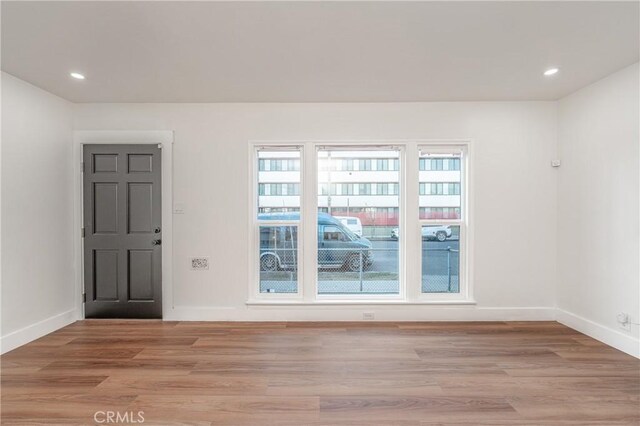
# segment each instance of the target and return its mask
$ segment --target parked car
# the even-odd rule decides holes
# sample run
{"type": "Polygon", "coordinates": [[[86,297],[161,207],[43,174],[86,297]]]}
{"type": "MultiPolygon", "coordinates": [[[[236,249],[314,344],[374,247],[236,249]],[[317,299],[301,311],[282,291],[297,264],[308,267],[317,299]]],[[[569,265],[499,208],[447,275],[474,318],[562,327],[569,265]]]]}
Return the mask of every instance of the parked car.
{"type": "Polygon", "coordinates": [[[361,237],[362,235],[362,225],[361,221],[358,217],[338,216],[332,216],[339,220],[346,226],[355,234],[361,237]]]}
{"type": "MultiPolygon", "coordinates": [[[[441,242],[451,237],[452,233],[450,226],[422,226],[422,238],[428,240],[436,240],[441,242]]],[[[397,240],[399,236],[399,228],[394,228],[391,232],[391,239],[397,240]]]]}
{"type": "MultiPolygon", "coordinates": [[[[358,271],[369,266],[373,263],[372,243],[367,239],[359,236],[354,233],[339,220],[326,213],[318,213],[318,265],[324,268],[341,268],[351,271],[358,271]]],[[[260,270],[265,271],[274,271],[282,269],[290,269],[296,266],[298,261],[297,254],[298,250],[297,226],[285,225],[263,225],[260,229],[260,270]]],[[[289,213],[267,213],[258,215],[258,220],[299,220],[299,212],[291,212],[289,213]]]]}

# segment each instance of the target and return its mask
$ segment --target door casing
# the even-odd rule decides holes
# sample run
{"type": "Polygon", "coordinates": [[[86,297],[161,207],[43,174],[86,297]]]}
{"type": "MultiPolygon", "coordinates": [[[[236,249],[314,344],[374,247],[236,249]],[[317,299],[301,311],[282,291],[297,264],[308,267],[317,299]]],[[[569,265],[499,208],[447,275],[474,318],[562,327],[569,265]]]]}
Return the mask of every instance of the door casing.
{"type": "Polygon", "coordinates": [[[162,149],[162,222],[162,320],[175,320],[175,309],[173,297],[172,249],[173,243],[173,236],[172,217],[173,213],[172,178],[174,132],[170,130],[150,131],[120,131],[98,130],[96,131],[75,131],[73,139],[74,175],[74,245],[75,285],[74,304],[77,319],[85,319],[83,298],[84,286],[84,248],[82,235],[83,219],[83,175],[82,170],[83,144],[156,144],[162,149]]]}

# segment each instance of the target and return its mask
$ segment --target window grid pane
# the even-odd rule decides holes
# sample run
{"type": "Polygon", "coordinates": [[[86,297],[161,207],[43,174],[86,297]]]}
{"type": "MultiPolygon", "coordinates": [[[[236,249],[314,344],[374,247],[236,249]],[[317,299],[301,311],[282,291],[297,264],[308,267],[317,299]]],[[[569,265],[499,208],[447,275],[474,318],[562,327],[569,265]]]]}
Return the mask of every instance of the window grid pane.
{"type": "Polygon", "coordinates": [[[300,151],[296,149],[287,150],[275,149],[271,151],[267,149],[260,149],[258,153],[258,195],[258,220],[299,220],[301,197],[300,184],[301,180],[300,161],[300,151]],[[291,213],[287,216],[283,216],[282,213],[291,213]]]}
{"type": "Polygon", "coordinates": [[[399,208],[399,153],[385,148],[378,151],[374,149],[360,150],[318,150],[318,244],[317,261],[318,295],[348,295],[399,294],[399,270],[398,241],[391,236],[398,233],[399,208]],[[337,191],[327,190],[333,186],[337,187],[337,191]]]}
{"type": "Polygon", "coordinates": [[[419,198],[420,220],[437,220],[441,219],[452,220],[461,220],[463,187],[462,189],[461,151],[445,154],[436,152],[430,153],[426,147],[425,151],[421,151],[419,161],[419,198]]]}
{"type": "Polygon", "coordinates": [[[422,227],[422,293],[460,293],[460,226],[438,225],[427,225],[422,227]]]}
{"type": "Polygon", "coordinates": [[[286,225],[288,226],[259,226],[260,254],[260,278],[259,289],[260,293],[296,293],[298,288],[298,226],[286,225]]]}

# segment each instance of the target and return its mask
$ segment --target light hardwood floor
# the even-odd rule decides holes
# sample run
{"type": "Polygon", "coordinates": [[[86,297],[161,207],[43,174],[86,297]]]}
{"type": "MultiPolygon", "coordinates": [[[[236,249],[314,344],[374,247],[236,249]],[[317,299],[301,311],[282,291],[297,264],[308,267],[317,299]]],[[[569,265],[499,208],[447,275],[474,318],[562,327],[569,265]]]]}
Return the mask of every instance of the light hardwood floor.
{"type": "Polygon", "coordinates": [[[640,361],[554,322],[428,323],[223,323],[95,320],[80,321],[2,356],[2,424],[94,424],[94,413],[110,411],[133,414],[143,410],[146,425],[421,425],[638,425],[640,421],[640,361]]]}

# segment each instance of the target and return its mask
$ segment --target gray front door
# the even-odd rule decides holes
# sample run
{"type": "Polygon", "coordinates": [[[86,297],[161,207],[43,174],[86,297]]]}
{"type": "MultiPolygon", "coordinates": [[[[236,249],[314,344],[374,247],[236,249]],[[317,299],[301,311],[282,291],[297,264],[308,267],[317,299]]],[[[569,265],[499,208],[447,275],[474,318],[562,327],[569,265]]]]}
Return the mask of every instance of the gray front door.
{"type": "Polygon", "coordinates": [[[156,145],[83,145],[84,176],[83,180],[84,240],[84,260],[85,318],[162,318],[161,269],[161,149],[156,145]]]}

